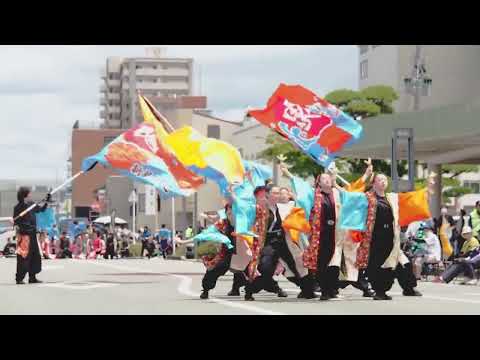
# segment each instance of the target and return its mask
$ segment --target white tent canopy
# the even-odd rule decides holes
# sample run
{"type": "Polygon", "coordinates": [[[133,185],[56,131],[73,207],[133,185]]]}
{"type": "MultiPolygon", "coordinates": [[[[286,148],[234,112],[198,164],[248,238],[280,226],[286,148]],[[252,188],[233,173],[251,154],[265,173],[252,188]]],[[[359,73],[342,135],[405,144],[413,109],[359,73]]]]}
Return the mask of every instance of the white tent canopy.
{"type": "MultiPolygon", "coordinates": [[[[104,216],[99,218],[98,218],[93,222],[95,223],[104,224],[104,225],[112,223],[111,222],[111,216],[104,216]]],[[[115,217],[115,224],[124,225],[122,224],[127,224],[127,221],[117,217],[115,217]]]]}

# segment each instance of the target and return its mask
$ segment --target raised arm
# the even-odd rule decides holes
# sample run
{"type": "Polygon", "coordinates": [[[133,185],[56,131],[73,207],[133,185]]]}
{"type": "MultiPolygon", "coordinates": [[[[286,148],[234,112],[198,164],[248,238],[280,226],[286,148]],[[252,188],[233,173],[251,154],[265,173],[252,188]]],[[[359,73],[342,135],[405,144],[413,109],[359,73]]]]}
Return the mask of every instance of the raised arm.
{"type": "Polygon", "coordinates": [[[290,179],[293,179],[293,175],[290,173],[286,164],[282,162],[283,163],[280,163],[279,167],[282,173],[282,175],[290,179]]]}

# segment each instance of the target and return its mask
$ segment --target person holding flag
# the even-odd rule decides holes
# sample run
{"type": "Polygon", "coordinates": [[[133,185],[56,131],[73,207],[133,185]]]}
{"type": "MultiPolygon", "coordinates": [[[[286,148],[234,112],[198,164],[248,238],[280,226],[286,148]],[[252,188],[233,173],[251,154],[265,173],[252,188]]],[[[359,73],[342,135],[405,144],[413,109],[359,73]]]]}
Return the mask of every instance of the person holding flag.
{"type": "Polygon", "coordinates": [[[367,275],[375,292],[374,300],[392,300],[391,296],[386,294],[391,288],[396,277],[403,290],[403,296],[422,296],[420,292],[416,290],[417,282],[411,264],[400,247],[400,227],[405,226],[414,221],[430,218],[428,195],[433,192],[433,178],[437,175],[433,173],[429,175],[427,188],[421,190],[404,193],[385,193],[388,186],[388,178],[382,174],[376,174],[373,179],[371,188],[365,193],[367,201],[366,231],[360,233],[360,246],[358,247],[356,264],[359,269],[366,269],[367,275]]]}
{"type": "MultiPolygon", "coordinates": [[[[315,217],[323,209],[317,205],[315,210],[315,195],[316,189],[312,189],[310,185],[304,181],[293,176],[289,171],[285,163],[281,163],[280,168],[283,174],[291,180],[292,187],[296,193],[297,202],[304,208],[310,219],[312,230],[306,251],[313,253],[309,255],[315,258],[313,241],[318,241],[323,253],[320,259],[320,250],[317,250],[317,267],[313,259],[307,260],[311,276],[314,276],[319,285],[322,292],[322,301],[337,297],[339,287],[344,288],[351,285],[363,291],[363,296],[370,297],[374,295],[366,278],[364,271],[359,272],[355,266],[356,256],[358,245],[352,240],[351,231],[342,231],[337,220],[343,214],[341,210],[344,199],[345,191],[354,192],[365,190],[366,183],[373,173],[373,167],[369,158],[366,162],[367,168],[363,176],[345,188],[339,187],[332,178],[331,186],[327,184],[332,175],[325,174],[323,180],[320,174],[316,181],[316,188],[320,187],[321,197],[329,194],[335,204],[336,217],[329,220],[335,221],[335,231],[331,233],[324,231],[323,235],[318,233],[323,225],[317,223],[315,217]],[[325,238],[329,235],[334,235],[335,241],[325,238]],[[331,260],[326,267],[327,258],[331,260]]],[[[326,201],[322,205],[328,207],[332,201],[326,201]]],[[[328,219],[324,219],[328,223],[328,219]]]]}
{"type": "Polygon", "coordinates": [[[31,196],[31,189],[23,186],[19,188],[17,195],[18,204],[14,207],[13,218],[14,225],[17,226],[17,261],[16,284],[24,284],[24,278],[27,273],[29,274],[29,283],[42,283],[35,276],[41,272],[41,258],[39,246],[37,239],[37,229],[35,213],[45,211],[51,198],[50,192],[41,207],[37,204],[30,211],[25,213],[25,211],[34,205],[31,196]]]}
{"type": "MultiPolygon", "coordinates": [[[[262,226],[261,232],[264,236],[263,244],[258,262],[258,271],[260,275],[256,277],[246,285],[245,301],[251,301],[255,300],[253,294],[257,293],[262,290],[271,291],[276,291],[279,297],[288,297],[287,293],[277,286],[273,278],[279,262],[285,269],[285,275],[287,279],[299,286],[304,293],[310,298],[313,297],[313,293],[309,292],[311,288],[310,280],[307,269],[302,266],[304,264],[299,264],[296,249],[299,238],[297,237],[295,243],[293,240],[291,230],[299,232],[308,230],[305,229],[306,222],[303,223],[295,216],[297,212],[281,210],[278,206],[280,191],[280,187],[270,185],[265,187],[267,204],[265,214],[261,214],[261,218],[257,219],[262,226]]],[[[253,268],[249,268],[250,277],[255,276],[253,268]]],[[[254,254],[254,258],[259,256],[254,254]]]]}

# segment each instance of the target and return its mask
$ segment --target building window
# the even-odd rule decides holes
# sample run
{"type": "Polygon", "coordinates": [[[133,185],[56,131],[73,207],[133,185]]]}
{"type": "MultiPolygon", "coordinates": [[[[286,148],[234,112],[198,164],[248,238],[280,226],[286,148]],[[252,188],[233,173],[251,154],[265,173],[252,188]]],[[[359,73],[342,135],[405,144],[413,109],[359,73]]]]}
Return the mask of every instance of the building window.
{"type": "Polygon", "coordinates": [[[220,139],[220,126],[218,125],[208,125],[207,130],[207,137],[211,138],[220,139]]]}
{"type": "Polygon", "coordinates": [[[113,106],[113,101],[109,101],[109,106],[113,106]]]}
{"type": "Polygon", "coordinates": [[[141,193],[141,194],[138,195],[138,211],[141,213],[145,213],[145,209],[146,195],[141,193]]]}
{"type": "MultiPolygon", "coordinates": [[[[129,214],[131,218],[133,215],[133,204],[131,204],[129,208],[129,214]]],[[[136,209],[136,215],[138,215],[138,202],[135,207],[136,209]]]]}
{"type": "Polygon", "coordinates": [[[368,50],[368,45],[359,45],[360,50],[360,54],[365,54],[368,50]]]}
{"type": "Polygon", "coordinates": [[[113,93],[114,92],[113,88],[110,87],[109,90],[110,93],[113,93]]]}
{"type": "Polygon", "coordinates": [[[155,71],[157,68],[157,66],[155,65],[152,67],[155,71]]]}
{"type": "Polygon", "coordinates": [[[104,147],[111,143],[114,139],[115,140],[116,137],[114,136],[108,136],[104,137],[104,147]]]}
{"type": "Polygon", "coordinates": [[[472,189],[472,193],[478,194],[479,192],[480,194],[480,182],[476,181],[464,181],[464,185],[462,186],[472,189]]]}
{"type": "Polygon", "coordinates": [[[365,60],[360,63],[360,79],[367,79],[368,75],[368,60],[365,60]]]}
{"type": "Polygon", "coordinates": [[[84,218],[89,218],[90,207],[88,206],[77,206],[79,207],[75,207],[75,217],[84,218]]]}
{"type": "Polygon", "coordinates": [[[142,67],[140,65],[136,65],[136,69],[141,69],[142,67]]]}
{"type": "Polygon", "coordinates": [[[379,45],[372,45],[372,49],[376,49],[374,48],[381,46],[379,45]]]}

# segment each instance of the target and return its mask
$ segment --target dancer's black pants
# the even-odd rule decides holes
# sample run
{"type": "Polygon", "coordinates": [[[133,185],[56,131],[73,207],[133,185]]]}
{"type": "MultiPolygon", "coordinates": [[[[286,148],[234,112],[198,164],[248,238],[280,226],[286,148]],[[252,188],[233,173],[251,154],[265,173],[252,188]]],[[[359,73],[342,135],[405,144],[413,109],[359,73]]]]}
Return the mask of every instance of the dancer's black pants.
{"type": "Polygon", "coordinates": [[[230,267],[231,260],[232,254],[229,252],[222,261],[217,264],[213,269],[207,270],[202,280],[202,286],[203,290],[208,291],[215,288],[218,278],[226,274],[230,267]]]}
{"type": "Polygon", "coordinates": [[[338,282],[339,288],[343,289],[350,285],[361,291],[365,292],[369,290],[370,286],[369,282],[367,279],[366,274],[366,270],[359,270],[358,279],[358,281],[343,281],[343,280],[338,282]]]}
{"type": "Polygon", "coordinates": [[[374,291],[378,294],[383,294],[391,289],[395,278],[398,280],[399,284],[404,291],[410,291],[417,286],[417,281],[412,269],[412,265],[410,262],[403,266],[399,263],[395,269],[389,268],[386,269],[377,267],[371,267],[367,269],[367,275],[374,291]]]}
{"type": "Polygon", "coordinates": [[[293,257],[289,250],[286,242],[284,238],[273,238],[271,239],[267,239],[267,243],[262,250],[262,252],[258,266],[258,270],[261,275],[252,282],[246,285],[246,292],[252,294],[265,290],[271,292],[278,292],[280,289],[277,282],[272,279],[279,260],[282,259],[294,274],[295,280],[300,282],[301,278],[296,268],[296,265],[293,257]]]}

